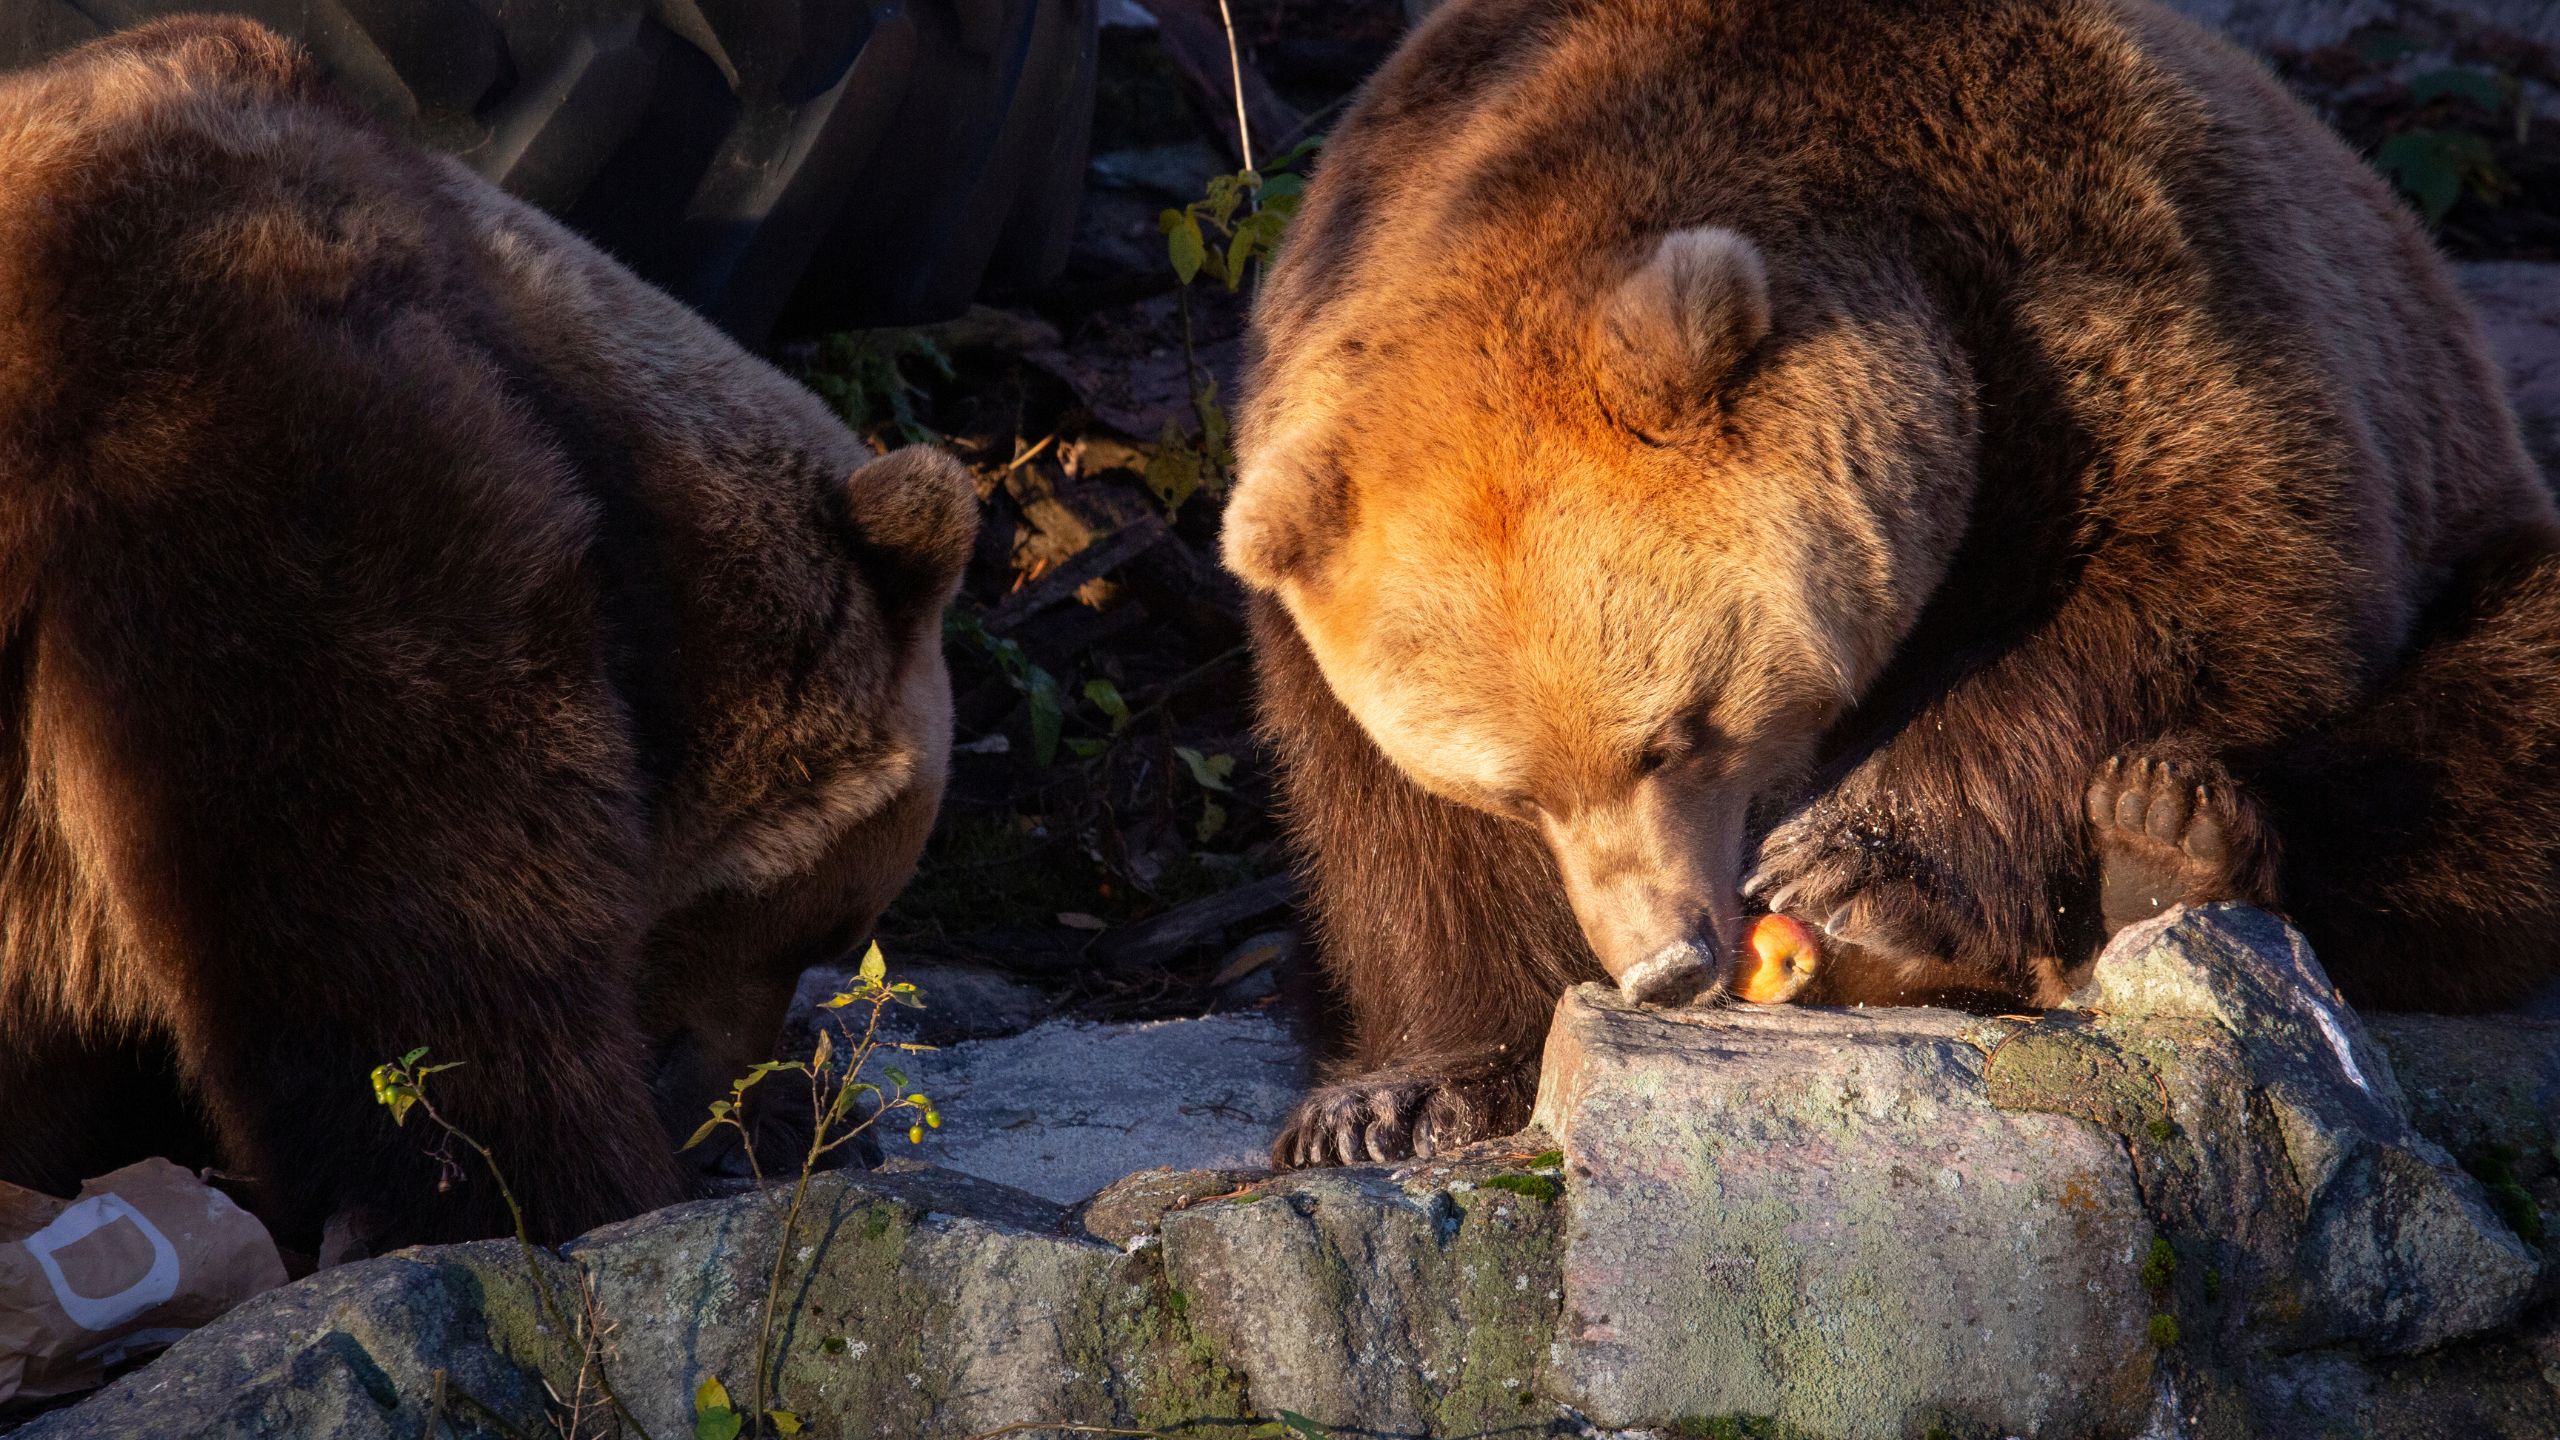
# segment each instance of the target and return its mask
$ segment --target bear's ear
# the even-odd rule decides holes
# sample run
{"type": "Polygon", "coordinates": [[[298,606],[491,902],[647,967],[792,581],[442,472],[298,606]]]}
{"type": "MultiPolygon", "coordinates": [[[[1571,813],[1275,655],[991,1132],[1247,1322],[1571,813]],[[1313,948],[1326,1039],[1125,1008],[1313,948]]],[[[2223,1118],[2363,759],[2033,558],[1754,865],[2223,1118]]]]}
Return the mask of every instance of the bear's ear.
{"type": "Polygon", "coordinates": [[[1605,401],[1621,422],[1645,434],[1674,428],[1696,415],[1705,401],[1771,331],[1771,302],[1765,264],[1750,240],[1728,229],[1707,226],[1670,232],[1659,241],[1650,257],[1605,298],[1596,321],[1596,362],[1605,401]]]}
{"type": "Polygon", "coordinates": [[[1221,556],[1226,567],[1253,589],[1275,593],[1284,581],[1308,584],[1347,527],[1351,505],[1349,481],[1339,466],[1324,462],[1311,466],[1295,457],[1260,460],[1245,467],[1224,510],[1221,526],[1221,556]]]}
{"type": "Polygon", "coordinates": [[[974,542],[978,521],[976,492],[968,470],[949,454],[927,446],[907,446],[860,467],[846,483],[852,529],[857,537],[857,562],[875,587],[882,612],[901,622],[939,612],[953,594],[974,542]]]}

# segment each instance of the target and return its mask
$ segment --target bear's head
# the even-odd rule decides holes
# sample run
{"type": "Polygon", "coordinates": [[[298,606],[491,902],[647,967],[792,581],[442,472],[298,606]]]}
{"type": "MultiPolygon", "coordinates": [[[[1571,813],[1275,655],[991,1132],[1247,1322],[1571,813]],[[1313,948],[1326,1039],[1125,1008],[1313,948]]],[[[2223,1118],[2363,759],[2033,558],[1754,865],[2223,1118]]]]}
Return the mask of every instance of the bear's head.
{"type": "Polygon", "coordinates": [[[1262,346],[1223,543],[1227,566],[1285,607],[1331,689],[1393,765],[1431,794],[1536,828],[1551,850],[1589,945],[1630,997],[1667,1004],[1722,992],[1744,919],[1738,894],[1751,803],[1794,782],[1825,731],[1890,658],[1943,569],[1970,487],[1971,410],[1913,295],[1870,305],[1830,284],[1798,292],[1753,242],[1729,228],[1698,226],[1657,234],[1578,264],[1552,253],[1472,254],[1329,275],[1284,262],[1256,318],[1262,346]]]}

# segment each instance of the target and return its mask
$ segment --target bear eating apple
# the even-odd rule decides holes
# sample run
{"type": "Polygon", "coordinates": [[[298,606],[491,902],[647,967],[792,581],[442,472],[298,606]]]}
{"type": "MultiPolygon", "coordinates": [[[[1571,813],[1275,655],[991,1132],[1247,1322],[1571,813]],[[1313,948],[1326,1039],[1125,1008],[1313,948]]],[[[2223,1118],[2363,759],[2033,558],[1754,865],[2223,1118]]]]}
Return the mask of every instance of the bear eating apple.
{"type": "Polygon", "coordinates": [[[369,1068],[421,1044],[464,1067],[439,1078],[439,1103],[498,1155],[537,1230],[560,1237],[685,1195],[674,1144],[746,1065],[769,1054],[800,969],[858,942],[913,867],[942,792],[950,709],[938,625],[975,529],[974,495],[956,461],[921,450],[876,459],[817,399],[573,236],[452,163],[414,152],[330,97],[302,52],[244,20],[172,20],[103,40],[0,84],[0,1179],[63,1191],[202,1122],[282,1239],[308,1248],[335,1215],[376,1244],[504,1232],[507,1217],[485,1176],[443,1190],[426,1135],[394,1129],[366,1092],[369,1068]]]}
{"type": "Polygon", "coordinates": [[[2560,912],[2560,529],[2463,304],[2422,230],[2382,183],[2247,57],[2142,1],[1454,0],[1416,31],[1336,128],[1261,300],[1224,556],[1250,587],[1262,707],[1325,960],[1351,1019],[1350,1053],[1294,1113],[1274,1149],[1280,1164],[1392,1161],[1512,1128],[1526,1116],[1543,1028],[1564,985],[1605,976],[1647,1002],[1722,998],[1753,907],[1798,917],[1825,932],[1820,999],[2055,1001],[2114,930],[2172,904],[2227,897],[2280,907],[2307,931],[2350,999],[2411,1009],[2492,1007],[2549,973],[2560,912]]]}

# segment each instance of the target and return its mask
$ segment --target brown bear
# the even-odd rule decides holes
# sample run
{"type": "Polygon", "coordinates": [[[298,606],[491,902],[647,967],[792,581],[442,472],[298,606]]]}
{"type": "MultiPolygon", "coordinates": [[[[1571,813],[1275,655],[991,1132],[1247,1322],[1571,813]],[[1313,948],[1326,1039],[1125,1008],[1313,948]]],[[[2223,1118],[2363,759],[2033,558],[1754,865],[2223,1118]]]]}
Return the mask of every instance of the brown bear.
{"type": "Polygon", "coordinates": [[[2143,0],[1456,0],[1418,29],[1336,128],[1263,297],[1224,554],[1252,589],[1262,704],[1324,954],[1352,1021],[1348,1057],[1293,1115],[1274,1151],[1282,1164],[1395,1160],[1512,1127],[1524,1117],[1550,1006],[1566,983],[1609,976],[1641,1000],[1719,999],[1754,904],[1819,925],[1850,963],[1830,969],[1831,1000],[2059,999],[2113,929],[2179,901],[2244,898],[2291,914],[2356,1001],[2405,1008],[2494,1007],[2548,972],[2560,923],[2560,530],[2461,299],[2405,206],[2249,58],[2143,0]]]}
{"type": "Polygon", "coordinates": [[[197,1117],[279,1233],[304,1244],[342,1211],[380,1243],[495,1233],[506,1218],[482,1175],[441,1191],[429,1135],[395,1129],[367,1092],[369,1067],[418,1046],[465,1066],[436,1080],[441,1106],[499,1156],[538,1231],[559,1237],[684,1195],[674,1144],[735,1072],[769,1052],[799,969],[859,941],[912,868],[941,795],[950,708],[938,624],[975,529],[974,495],[956,461],[916,449],[877,459],[811,395],[570,234],[452,163],[411,150],[331,97],[300,50],[246,21],[174,20],[106,39],[0,83],[0,1179],[58,1191],[164,1140],[159,1121],[197,1117]]]}

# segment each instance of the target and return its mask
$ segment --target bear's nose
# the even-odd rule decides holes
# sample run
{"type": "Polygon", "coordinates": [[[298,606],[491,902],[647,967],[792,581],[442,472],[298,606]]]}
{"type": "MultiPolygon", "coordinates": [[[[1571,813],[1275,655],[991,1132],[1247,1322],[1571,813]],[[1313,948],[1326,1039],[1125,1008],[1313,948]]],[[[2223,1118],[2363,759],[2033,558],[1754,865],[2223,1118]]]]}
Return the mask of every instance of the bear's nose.
{"type": "Polygon", "coordinates": [[[1617,977],[1623,997],[1638,1004],[1669,1007],[1689,1004],[1707,997],[1719,984],[1721,972],[1712,943],[1696,940],[1683,940],[1668,943],[1617,977]]]}

